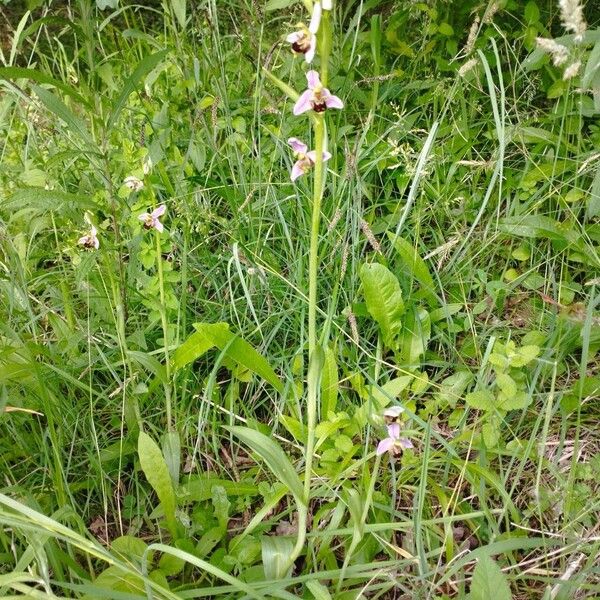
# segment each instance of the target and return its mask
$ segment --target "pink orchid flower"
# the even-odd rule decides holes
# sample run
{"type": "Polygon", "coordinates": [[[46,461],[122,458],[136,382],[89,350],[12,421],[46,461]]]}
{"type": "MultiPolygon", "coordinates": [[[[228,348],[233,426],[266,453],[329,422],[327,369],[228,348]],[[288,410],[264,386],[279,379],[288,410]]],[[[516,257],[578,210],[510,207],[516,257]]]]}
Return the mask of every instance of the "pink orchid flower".
{"type": "Polygon", "coordinates": [[[164,229],[163,225],[158,218],[165,214],[166,210],[166,205],[161,205],[150,213],[143,213],[138,216],[138,219],[143,222],[146,229],[150,229],[155,228],[158,232],[162,233],[164,229]]]}
{"type": "Polygon", "coordinates": [[[313,70],[309,70],[306,75],[309,88],[302,93],[293,108],[293,115],[299,115],[310,110],[320,113],[324,111],[328,108],[342,109],[344,105],[341,99],[331,93],[328,89],[323,87],[318,72],[313,70]]]}
{"type": "MultiPolygon", "coordinates": [[[[291,180],[292,182],[308,172],[314,165],[316,161],[316,151],[308,151],[308,146],[296,138],[289,138],[288,143],[294,151],[294,154],[297,159],[292,168],[291,175],[291,180]]],[[[330,159],[332,155],[328,152],[324,151],[322,154],[324,162],[330,159]]]]}
{"type": "Polygon", "coordinates": [[[292,50],[297,53],[305,55],[305,61],[310,64],[315,56],[316,48],[316,34],[320,26],[321,14],[321,4],[317,1],[314,5],[310,23],[308,28],[302,23],[298,24],[298,30],[290,34],[286,37],[286,41],[292,45],[292,50]]]}
{"type": "Polygon", "coordinates": [[[376,451],[377,455],[382,455],[386,452],[388,452],[392,455],[399,455],[403,449],[413,448],[413,444],[406,438],[400,437],[400,423],[392,423],[387,426],[388,433],[388,437],[380,441],[376,451]]]}
{"type": "Polygon", "coordinates": [[[78,241],[78,245],[82,246],[87,249],[91,249],[93,248],[97,250],[99,247],[99,240],[97,236],[97,230],[94,225],[90,225],[90,230],[88,234],[81,237],[78,241]]]}

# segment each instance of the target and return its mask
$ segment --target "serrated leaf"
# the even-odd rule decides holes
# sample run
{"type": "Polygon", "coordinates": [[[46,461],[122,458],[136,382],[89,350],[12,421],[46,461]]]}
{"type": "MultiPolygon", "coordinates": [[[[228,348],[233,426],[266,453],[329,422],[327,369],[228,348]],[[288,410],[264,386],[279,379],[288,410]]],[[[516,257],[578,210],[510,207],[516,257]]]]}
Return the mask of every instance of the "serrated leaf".
{"type": "Polygon", "coordinates": [[[354,448],[352,441],[346,434],[341,434],[336,437],[334,446],[341,452],[345,454],[349,453],[354,448]]]}
{"type": "Polygon", "coordinates": [[[477,390],[466,395],[465,400],[469,406],[476,409],[490,411],[495,408],[495,398],[493,394],[490,390],[477,390]]]}
{"type": "Polygon", "coordinates": [[[148,481],[156,493],[161,504],[169,530],[175,539],[177,536],[177,526],[175,516],[175,510],[176,506],[175,495],[169,471],[166,462],[158,445],[145,432],[140,432],[138,439],[138,452],[141,468],[148,481]]]}
{"type": "Polygon", "coordinates": [[[263,459],[269,468],[277,478],[286,485],[295,498],[298,503],[305,504],[303,486],[299,477],[291,462],[278,443],[273,439],[255,430],[239,426],[224,427],[247,445],[263,459]]]}
{"type": "Polygon", "coordinates": [[[378,263],[362,264],[359,273],[362,284],[367,310],[379,325],[384,345],[388,348],[396,350],[398,346],[398,337],[402,327],[402,317],[405,311],[401,288],[396,276],[384,266],[378,263]]]}
{"type": "Polygon", "coordinates": [[[497,408],[504,411],[524,409],[530,404],[532,399],[528,393],[524,391],[516,391],[516,389],[514,394],[509,394],[505,392],[500,393],[497,400],[497,408]]]}
{"type": "Polygon", "coordinates": [[[512,354],[509,359],[511,366],[516,367],[522,367],[527,365],[535,359],[538,355],[540,351],[540,347],[533,345],[527,345],[520,348],[516,351],[516,355],[512,354]]]}
{"type": "Polygon", "coordinates": [[[506,373],[498,373],[496,377],[496,382],[497,386],[501,389],[504,394],[508,396],[514,396],[517,392],[517,387],[516,383],[512,377],[506,373]]]}
{"type": "Polygon", "coordinates": [[[512,596],[510,590],[506,577],[501,570],[495,561],[485,554],[484,556],[480,557],[474,570],[471,585],[469,600],[512,600],[512,596]]]}
{"type": "Polygon", "coordinates": [[[496,447],[500,438],[500,431],[498,425],[494,422],[486,422],[482,427],[482,433],[484,442],[486,447],[490,449],[496,447]]]}

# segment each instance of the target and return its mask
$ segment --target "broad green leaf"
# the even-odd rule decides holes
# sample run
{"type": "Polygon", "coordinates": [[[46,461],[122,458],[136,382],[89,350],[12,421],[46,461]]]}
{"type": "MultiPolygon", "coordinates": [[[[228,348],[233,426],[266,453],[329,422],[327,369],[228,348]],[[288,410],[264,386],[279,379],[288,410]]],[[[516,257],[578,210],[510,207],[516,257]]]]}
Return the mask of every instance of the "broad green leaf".
{"type": "Polygon", "coordinates": [[[264,8],[265,11],[272,11],[287,8],[295,3],[296,0],[269,0],[266,4],[264,8]]]}
{"type": "Polygon", "coordinates": [[[402,316],[405,311],[400,285],[396,277],[384,266],[378,263],[365,264],[361,266],[359,273],[362,284],[367,310],[379,325],[384,344],[388,348],[396,350],[398,346],[398,338],[402,325],[402,316]]]}
{"type": "Polygon", "coordinates": [[[2,67],[0,70],[0,79],[8,80],[27,79],[43,84],[51,85],[55,87],[71,97],[80,103],[89,106],[89,104],[75,89],[59,80],[54,78],[47,74],[33,69],[21,67],[2,67]]]}
{"type": "Polygon", "coordinates": [[[545,238],[553,240],[566,241],[576,245],[580,238],[580,234],[569,222],[562,223],[551,218],[541,215],[529,215],[525,216],[507,217],[501,220],[498,225],[498,230],[514,235],[529,238],[545,238]]]}
{"type": "Polygon", "coordinates": [[[414,378],[412,375],[408,375],[395,378],[387,382],[381,386],[372,386],[370,389],[372,398],[377,404],[376,409],[379,410],[387,406],[391,401],[391,400],[396,398],[410,385],[414,378]]]}
{"type": "Polygon", "coordinates": [[[173,11],[178,22],[180,27],[185,30],[186,22],[186,0],[172,0],[172,5],[173,11]]]}
{"type": "Polygon", "coordinates": [[[202,476],[192,476],[186,479],[185,483],[178,488],[178,493],[185,501],[192,502],[203,502],[212,498],[212,488],[215,486],[223,487],[229,496],[255,496],[259,495],[258,487],[255,484],[247,482],[236,482],[218,478],[202,476]]]}
{"type": "Polygon", "coordinates": [[[112,551],[119,554],[124,558],[142,560],[147,549],[147,544],[141,539],[131,535],[125,535],[118,537],[111,542],[111,547],[112,551]]]}
{"type": "Polygon", "coordinates": [[[404,326],[400,336],[400,352],[403,360],[407,365],[415,366],[419,364],[421,358],[425,352],[431,336],[431,324],[428,312],[424,309],[419,310],[412,305],[411,308],[404,317],[404,326]]]}
{"type": "Polygon", "coordinates": [[[239,426],[224,427],[232,433],[248,446],[263,459],[269,468],[278,479],[285,484],[293,495],[298,503],[305,504],[303,486],[299,477],[288,457],[279,445],[275,440],[255,430],[239,426]]]}
{"type": "Polygon", "coordinates": [[[321,417],[324,418],[331,412],[335,412],[337,404],[339,379],[335,355],[331,348],[327,347],[324,352],[324,361],[321,376],[321,417]]]}
{"type": "Polygon", "coordinates": [[[107,8],[113,9],[113,10],[117,8],[119,3],[119,0],[96,0],[96,4],[99,10],[104,10],[107,8]]]}
{"type": "Polygon", "coordinates": [[[162,450],[173,485],[177,485],[179,481],[181,454],[181,444],[179,432],[175,431],[168,431],[163,435],[162,444],[162,450]]]}
{"type": "Polygon", "coordinates": [[[164,512],[167,525],[173,537],[177,538],[177,526],[175,515],[176,501],[170,474],[165,460],[158,445],[145,432],[140,432],[138,439],[138,452],[141,468],[148,481],[156,493],[161,504],[164,512]]]}
{"type": "Polygon", "coordinates": [[[163,50],[154,54],[147,56],[139,62],[134,71],[125,83],[121,92],[115,102],[112,110],[108,118],[106,127],[109,131],[113,127],[130,94],[136,89],[141,79],[153,70],[168,53],[168,50],[163,50]]]}
{"type": "Polygon", "coordinates": [[[471,585],[469,600],[512,600],[511,592],[506,577],[501,570],[495,561],[487,555],[483,555],[478,559],[477,564],[474,570],[471,585]]]}
{"type": "Polygon", "coordinates": [[[403,238],[396,236],[388,231],[388,236],[393,242],[394,247],[400,259],[403,272],[409,277],[418,281],[428,302],[433,305],[437,305],[438,303],[435,293],[435,284],[430,272],[425,262],[419,255],[416,249],[412,244],[403,238]]]}
{"type": "Polygon", "coordinates": [[[477,390],[466,395],[465,399],[467,403],[470,406],[476,409],[490,411],[494,410],[495,406],[495,398],[493,393],[489,390],[477,390]]]}
{"type": "Polygon", "coordinates": [[[31,88],[46,107],[50,111],[67,125],[71,132],[83,142],[85,146],[91,147],[95,146],[94,140],[88,130],[86,123],[72,112],[63,102],[59,97],[49,91],[36,85],[32,85],[31,88]]]}
{"type": "Polygon", "coordinates": [[[306,439],[306,428],[301,422],[294,418],[287,415],[283,415],[280,417],[280,421],[290,434],[299,442],[305,443],[306,439]]]}
{"type": "Polygon", "coordinates": [[[435,395],[436,400],[441,403],[446,403],[452,407],[456,405],[457,400],[461,398],[462,395],[473,379],[473,374],[468,371],[457,371],[457,372],[441,381],[439,389],[435,395]]]}
{"type": "Polygon", "coordinates": [[[216,485],[212,487],[212,500],[214,515],[216,517],[220,527],[225,530],[227,529],[227,525],[229,521],[229,512],[231,505],[224,487],[216,485]]]}
{"type": "Polygon", "coordinates": [[[228,324],[224,323],[211,324],[207,323],[198,323],[193,325],[197,331],[188,338],[175,352],[173,360],[173,368],[179,369],[200,357],[211,348],[216,347],[225,352],[227,357],[263,378],[279,391],[283,391],[283,384],[265,358],[256,351],[250,344],[238,337],[230,331],[228,324]]]}
{"type": "Polygon", "coordinates": [[[87,208],[94,210],[98,208],[96,204],[90,197],[68,193],[57,190],[49,190],[42,188],[26,188],[18,190],[2,203],[2,209],[7,210],[21,208],[28,206],[42,210],[50,210],[59,211],[67,209],[76,210],[80,211],[87,208]]]}
{"type": "Polygon", "coordinates": [[[332,597],[329,592],[327,588],[322,584],[315,580],[311,580],[306,583],[306,587],[313,595],[315,600],[331,600],[332,597]]]}
{"type": "Polygon", "coordinates": [[[291,567],[289,564],[289,558],[292,553],[294,545],[293,540],[287,537],[275,536],[262,536],[261,540],[262,558],[262,562],[266,579],[279,580],[290,576],[291,572],[291,567]]]}
{"type": "MultiPolygon", "coordinates": [[[[198,359],[215,345],[211,337],[207,337],[204,333],[197,332],[190,335],[187,340],[180,345],[175,351],[173,358],[173,368],[180,369],[198,359]]],[[[221,326],[228,328],[224,322],[221,326]]]]}

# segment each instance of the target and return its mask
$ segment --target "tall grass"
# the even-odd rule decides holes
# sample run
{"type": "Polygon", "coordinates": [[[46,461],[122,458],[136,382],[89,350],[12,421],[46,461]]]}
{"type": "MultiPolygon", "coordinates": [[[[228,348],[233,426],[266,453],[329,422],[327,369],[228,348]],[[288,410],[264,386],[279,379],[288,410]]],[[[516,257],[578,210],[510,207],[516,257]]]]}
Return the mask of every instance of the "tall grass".
{"type": "Polygon", "coordinates": [[[327,138],[309,135],[308,121],[292,118],[293,92],[304,89],[306,67],[282,40],[301,21],[307,21],[310,2],[184,2],[136,4],[33,2],[30,13],[11,1],[1,11],[8,32],[1,56],[0,329],[0,596],[43,598],[468,598],[592,598],[600,594],[597,569],[600,464],[597,459],[599,202],[597,62],[599,38],[593,3],[583,8],[588,27],[581,40],[561,26],[561,8],[548,3],[333,3],[328,87],[344,100],[344,110],[326,112],[327,138]],[[333,157],[320,168],[291,184],[290,136],[327,147],[333,157]],[[374,454],[386,432],[383,410],[400,406],[402,430],[415,447],[396,456],[374,454]],[[582,67],[572,79],[536,43],[536,37],[556,39],[582,67]],[[165,204],[164,233],[144,229],[137,215],[165,204]],[[99,250],[77,246],[92,223],[98,230],[99,250]],[[137,192],[123,184],[132,175],[144,183],[137,192]]]}

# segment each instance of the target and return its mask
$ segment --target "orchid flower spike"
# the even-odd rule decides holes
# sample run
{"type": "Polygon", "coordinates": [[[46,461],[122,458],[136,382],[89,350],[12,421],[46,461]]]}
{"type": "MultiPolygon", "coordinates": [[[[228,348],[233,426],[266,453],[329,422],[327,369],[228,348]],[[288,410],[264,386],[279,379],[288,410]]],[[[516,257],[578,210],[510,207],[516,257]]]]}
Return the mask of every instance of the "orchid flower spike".
{"type": "Polygon", "coordinates": [[[382,455],[386,452],[389,452],[393,456],[399,455],[403,449],[413,448],[413,445],[409,439],[400,437],[400,423],[392,423],[387,426],[388,433],[388,437],[380,441],[376,451],[377,455],[382,455]]]}
{"type": "MultiPolygon", "coordinates": [[[[291,175],[291,180],[292,182],[308,172],[314,165],[316,161],[316,151],[308,151],[308,146],[296,138],[288,138],[288,143],[294,151],[294,155],[297,159],[292,168],[291,175]]],[[[322,151],[323,161],[326,161],[330,159],[332,155],[326,151],[322,151]]]]}
{"type": "Polygon", "coordinates": [[[145,228],[150,229],[155,228],[158,232],[162,233],[164,229],[163,225],[158,218],[165,214],[166,210],[166,205],[161,205],[150,213],[143,213],[138,215],[138,219],[143,222],[145,228]]]}
{"type": "Polygon", "coordinates": [[[342,109],[344,105],[341,99],[331,93],[328,89],[323,87],[318,72],[313,70],[309,70],[306,75],[309,88],[302,93],[293,108],[293,115],[299,115],[312,109],[316,112],[323,112],[328,108],[342,109]]]}
{"type": "Polygon", "coordinates": [[[97,230],[93,224],[90,227],[89,233],[79,238],[77,244],[87,249],[99,249],[99,240],[97,236],[97,230]]]}
{"type": "Polygon", "coordinates": [[[310,64],[315,56],[316,48],[316,34],[320,26],[321,14],[321,5],[319,1],[314,4],[310,23],[308,29],[303,23],[299,23],[297,31],[290,34],[286,37],[286,41],[292,45],[292,50],[297,53],[304,54],[306,63],[310,64]]]}
{"type": "Polygon", "coordinates": [[[141,190],[144,186],[143,182],[137,177],[132,175],[125,178],[124,185],[128,188],[133,191],[137,191],[141,190]]]}

